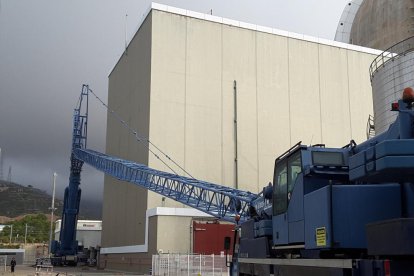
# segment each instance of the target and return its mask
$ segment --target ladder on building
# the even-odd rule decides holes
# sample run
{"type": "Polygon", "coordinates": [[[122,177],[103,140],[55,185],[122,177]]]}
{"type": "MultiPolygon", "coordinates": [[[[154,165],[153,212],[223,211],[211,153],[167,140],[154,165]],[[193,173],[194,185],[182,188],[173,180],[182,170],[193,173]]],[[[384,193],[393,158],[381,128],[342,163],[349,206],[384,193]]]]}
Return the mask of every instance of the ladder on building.
{"type": "Polygon", "coordinates": [[[374,117],[371,115],[369,115],[367,122],[366,132],[367,138],[368,139],[373,138],[375,135],[375,130],[374,117]]]}

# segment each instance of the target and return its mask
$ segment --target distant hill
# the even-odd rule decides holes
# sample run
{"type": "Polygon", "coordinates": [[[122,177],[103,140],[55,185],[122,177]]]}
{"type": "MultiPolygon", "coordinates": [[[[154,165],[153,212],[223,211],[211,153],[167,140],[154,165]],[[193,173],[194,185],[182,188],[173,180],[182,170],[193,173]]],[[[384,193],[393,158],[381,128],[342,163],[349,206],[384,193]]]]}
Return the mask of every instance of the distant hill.
{"type": "Polygon", "coordinates": [[[102,202],[95,200],[86,199],[82,199],[80,204],[80,208],[79,219],[96,220],[102,220],[102,202]]]}
{"type": "MultiPolygon", "coordinates": [[[[0,217],[7,217],[1,220],[7,220],[7,218],[14,218],[28,214],[36,214],[41,213],[46,214],[50,214],[50,209],[52,200],[52,196],[43,191],[30,186],[26,187],[13,182],[1,181],[0,179],[0,217]]],[[[79,219],[101,219],[101,202],[85,202],[85,200],[81,200],[81,203],[79,219]]],[[[56,217],[61,217],[63,206],[63,201],[59,199],[55,198],[55,208],[58,208],[55,212],[56,217]]]]}
{"type": "MultiPolygon", "coordinates": [[[[52,200],[51,196],[45,192],[30,186],[26,187],[12,182],[0,181],[0,216],[3,216],[12,218],[23,215],[28,214],[36,214],[38,213],[49,214],[52,200]]],[[[55,199],[56,214],[61,214],[63,205],[63,200],[55,199]]]]}

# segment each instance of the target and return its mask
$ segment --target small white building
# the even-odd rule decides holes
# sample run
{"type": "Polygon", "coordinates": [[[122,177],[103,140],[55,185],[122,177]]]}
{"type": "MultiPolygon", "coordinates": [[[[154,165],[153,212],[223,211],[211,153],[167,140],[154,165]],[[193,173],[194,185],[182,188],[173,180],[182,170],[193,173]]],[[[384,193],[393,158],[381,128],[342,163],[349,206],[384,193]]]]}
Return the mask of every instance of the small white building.
{"type": "MultiPolygon", "coordinates": [[[[78,220],[77,225],[76,239],[78,242],[78,246],[82,246],[87,249],[91,247],[96,248],[101,245],[101,243],[102,221],[98,220],[78,220]]],[[[55,226],[55,240],[59,240],[60,233],[61,227],[61,220],[57,220],[55,226]]]]}
{"type": "Polygon", "coordinates": [[[23,260],[25,259],[25,249],[0,249],[0,266],[6,265],[4,264],[10,265],[10,260],[11,262],[12,258],[15,258],[17,264],[23,264],[23,260]]]}

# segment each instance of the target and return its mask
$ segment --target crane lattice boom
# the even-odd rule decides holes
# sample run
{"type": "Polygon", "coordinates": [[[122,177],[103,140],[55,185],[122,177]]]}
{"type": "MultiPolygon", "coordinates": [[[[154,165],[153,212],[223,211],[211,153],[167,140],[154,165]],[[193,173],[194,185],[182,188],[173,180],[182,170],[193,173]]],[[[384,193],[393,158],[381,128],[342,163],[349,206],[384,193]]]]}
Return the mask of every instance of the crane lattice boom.
{"type": "Polygon", "coordinates": [[[141,164],[111,156],[91,150],[78,148],[73,151],[76,158],[107,174],[112,176],[120,180],[132,183],[189,206],[209,214],[217,218],[235,223],[234,216],[239,214],[242,221],[248,219],[248,208],[251,202],[258,197],[256,194],[235,189],[177,175],[153,169],[141,164]]]}

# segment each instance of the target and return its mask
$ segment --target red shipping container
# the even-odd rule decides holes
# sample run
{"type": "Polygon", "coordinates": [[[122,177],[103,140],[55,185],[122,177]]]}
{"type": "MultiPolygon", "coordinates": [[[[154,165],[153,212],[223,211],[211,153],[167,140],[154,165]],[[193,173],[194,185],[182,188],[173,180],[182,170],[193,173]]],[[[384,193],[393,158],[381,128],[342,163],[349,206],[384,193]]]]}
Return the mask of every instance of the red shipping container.
{"type": "Polygon", "coordinates": [[[226,254],[224,247],[224,241],[225,237],[230,237],[231,239],[230,249],[228,250],[228,254],[233,254],[234,230],[235,226],[231,224],[222,224],[218,222],[201,223],[194,221],[193,224],[193,253],[200,254],[211,254],[220,255],[222,251],[226,254]]]}

